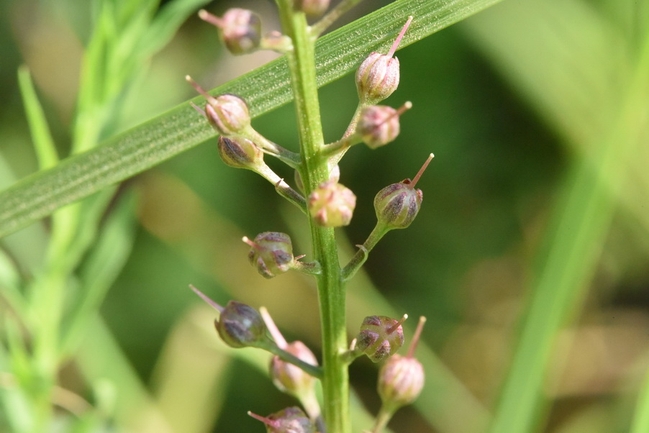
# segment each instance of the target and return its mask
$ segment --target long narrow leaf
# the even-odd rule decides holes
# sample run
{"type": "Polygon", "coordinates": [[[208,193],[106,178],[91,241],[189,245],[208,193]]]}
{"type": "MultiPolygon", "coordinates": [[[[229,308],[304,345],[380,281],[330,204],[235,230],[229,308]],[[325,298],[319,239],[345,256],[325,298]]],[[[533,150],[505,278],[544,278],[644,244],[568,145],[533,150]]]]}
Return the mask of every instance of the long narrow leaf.
{"type": "MultiPolygon", "coordinates": [[[[214,135],[205,122],[188,104],[182,104],[160,116],[109,140],[102,146],[64,161],[53,169],[30,176],[0,194],[0,237],[17,230],[67,204],[89,195],[107,186],[126,179],[199,144],[214,135]]],[[[409,14],[416,18],[401,46],[408,45],[467,17],[499,1],[495,0],[460,0],[456,1],[436,0],[402,0],[393,3],[320,39],[317,48],[317,68],[320,87],[350,72],[368,52],[387,48],[409,14]]],[[[240,94],[250,103],[253,115],[258,116],[291,100],[286,63],[283,57],[217,89],[216,93],[228,92],[240,94]]]]}

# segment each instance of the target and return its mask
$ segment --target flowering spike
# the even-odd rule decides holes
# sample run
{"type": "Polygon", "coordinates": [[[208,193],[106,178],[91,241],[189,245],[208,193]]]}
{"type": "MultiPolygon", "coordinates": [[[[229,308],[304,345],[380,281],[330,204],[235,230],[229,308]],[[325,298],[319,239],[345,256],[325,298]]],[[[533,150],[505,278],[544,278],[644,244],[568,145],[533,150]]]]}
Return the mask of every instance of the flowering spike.
{"type": "Polygon", "coordinates": [[[249,10],[238,8],[231,8],[220,18],[211,14],[205,10],[200,10],[198,14],[201,19],[217,27],[221,38],[229,51],[236,55],[252,52],[260,46],[261,38],[261,21],[258,15],[249,10]]]}

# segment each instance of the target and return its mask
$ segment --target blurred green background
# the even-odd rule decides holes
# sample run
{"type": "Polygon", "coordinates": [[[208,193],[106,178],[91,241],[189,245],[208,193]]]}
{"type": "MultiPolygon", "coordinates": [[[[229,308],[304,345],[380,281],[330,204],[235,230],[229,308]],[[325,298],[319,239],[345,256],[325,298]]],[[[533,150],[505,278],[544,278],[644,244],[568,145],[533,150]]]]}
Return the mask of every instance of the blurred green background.
{"type": "MultiPolygon", "coordinates": [[[[349,286],[350,337],[365,315],[426,315],[423,350],[430,385],[416,406],[399,411],[390,426],[397,432],[480,432],[489,411],[494,417],[490,432],[506,432],[516,416],[516,400],[527,409],[526,389],[541,398],[531,403],[533,424],[527,432],[607,433],[630,431],[649,356],[649,165],[646,45],[649,38],[649,1],[640,0],[509,0],[398,52],[402,84],[387,102],[395,107],[410,99],[414,107],[401,118],[401,135],[394,143],[373,152],[359,145],[341,162],[342,180],[359,198],[353,223],[340,233],[343,252],[364,240],[374,224],[373,195],[382,187],[414,175],[430,151],[436,156],[418,185],[424,192],[423,208],[409,230],[390,232],[372,253],[361,276],[349,286]]],[[[317,352],[319,336],[316,299],[310,279],[288,274],[267,282],[248,265],[242,236],[270,230],[291,233],[298,254],[310,252],[303,220],[261,179],[246,171],[230,169],[218,160],[214,139],[210,141],[124,183],[121,189],[137,192],[137,227],[131,255],[100,309],[105,328],[88,327],[89,338],[60,374],[60,385],[93,402],[89,384],[105,379],[115,389],[115,429],[145,432],[262,431],[258,422],[244,415],[248,410],[265,415],[295,403],[275,390],[258,366],[265,364],[267,355],[222,349],[211,329],[213,316],[187,288],[191,282],[221,304],[232,298],[268,308],[288,339],[302,339],[317,352]]],[[[5,0],[0,3],[0,185],[4,187],[37,169],[15,75],[19,64],[29,65],[60,152],[67,153],[82,49],[90,31],[86,2],[5,0]]],[[[192,17],[163,51],[154,57],[145,78],[130,95],[117,129],[124,130],[195,96],[183,78],[186,73],[210,89],[275,57],[270,52],[235,58],[223,50],[212,28],[192,17]]],[[[343,133],[357,103],[352,75],[320,89],[326,139],[334,141],[343,133]]],[[[295,121],[290,104],[252,122],[268,139],[297,150],[295,121]]],[[[352,381],[364,407],[374,414],[380,403],[374,391],[376,367],[363,359],[352,366],[352,381]]],[[[251,7],[262,14],[267,29],[278,28],[272,2],[217,2],[206,7],[219,15],[229,6],[251,7]]],[[[38,262],[44,245],[30,241],[0,243],[13,256],[38,262]]],[[[365,2],[348,19],[378,7],[380,2],[365,2]]],[[[291,180],[293,174],[274,164],[280,174],[291,180]]]]}

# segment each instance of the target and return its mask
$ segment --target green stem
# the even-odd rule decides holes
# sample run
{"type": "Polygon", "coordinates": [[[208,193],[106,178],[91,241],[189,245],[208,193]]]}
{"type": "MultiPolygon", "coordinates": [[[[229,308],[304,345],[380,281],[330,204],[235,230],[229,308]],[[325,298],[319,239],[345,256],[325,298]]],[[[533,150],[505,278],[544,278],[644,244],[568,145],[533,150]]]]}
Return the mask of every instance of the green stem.
{"type": "MultiPolygon", "coordinates": [[[[351,433],[349,412],[349,382],[347,365],[340,355],[347,347],[345,294],[341,276],[336,243],[333,228],[319,227],[309,218],[315,259],[322,265],[322,271],[317,277],[322,332],[324,415],[329,433],[351,433]]],[[[300,171],[307,196],[321,183],[329,178],[329,170],[325,159],[320,157],[320,152],[324,145],[316,80],[314,46],[315,38],[311,36],[304,14],[293,10],[293,2],[289,0],[277,0],[283,29],[293,42],[293,51],[287,54],[296,109],[297,119],[300,136],[300,148],[303,166],[300,171]]]]}

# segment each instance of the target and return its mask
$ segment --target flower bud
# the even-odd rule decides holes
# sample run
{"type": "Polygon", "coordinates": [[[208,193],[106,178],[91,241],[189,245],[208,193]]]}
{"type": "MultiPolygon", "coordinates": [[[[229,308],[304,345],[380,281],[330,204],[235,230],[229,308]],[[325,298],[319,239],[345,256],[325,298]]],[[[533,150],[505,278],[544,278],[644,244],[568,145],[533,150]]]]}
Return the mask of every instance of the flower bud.
{"type": "Polygon", "coordinates": [[[253,308],[240,302],[230,300],[221,312],[219,319],[215,321],[215,326],[217,331],[225,343],[233,348],[252,347],[265,347],[270,340],[267,334],[267,328],[259,312],[253,308]]]}
{"type": "Polygon", "coordinates": [[[400,134],[400,129],[399,116],[412,106],[408,101],[398,110],[388,106],[376,105],[369,106],[362,109],[356,128],[356,133],[360,135],[364,143],[373,149],[380,147],[394,140],[400,134]]]}
{"type": "Polygon", "coordinates": [[[424,381],[424,373],[422,365],[417,359],[405,356],[401,356],[397,354],[390,358],[382,367],[379,373],[378,386],[378,392],[384,404],[392,406],[396,408],[412,403],[419,395],[423,389],[424,381]]]}
{"type": "Polygon", "coordinates": [[[371,105],[375,104],[389,97],[397,88],[399,84],[400,77],[399,60],[395,57],[381,54],[377,52],[372,52],[361,64],[358,69],[355,76],[358,95],[361,103],[371,105]]]}
{"type": "Polygon", "coordinates": [[[363,321],[360,332],[356,338],[356,345],[355,350],[363,352],[374,362],[378,362],[392,355],[402,346],[404,341],[403,330],[401,323],[408,317],[405,314],[401,321],[384,316],[368,316],[363,321]]]}
{"type": "Polygon", "coordinates": [[[264,166],[262,150],[251,141],[247,139],[239,137],[226,137],[222,135],[218,137],[218,151],[222,160],[226,165],[237,168],[249,169],[255,171],[261,166],[264,166]]]}
{"type": "Polygon", "coordinates": [[[303,12],[307,15],[313,17],[317,17],[321,15],[326,11],[329,6],[330,0],[294,0],[294,9],[303,12]]]}
{"type": "Polygon", "coordinates": [[[399,61],[393,56],[412,19],[410,16],[407,22],[394,42],[389,52],[385,55],[373,51],[361,64],[356,73],[356,83],[359,99],[363,105],[374,105],[390,96],[398,87],[400,78],[399,61]]]}
{"type": "Polygon", "coordinates": [[[349,224],[352,218],[356,202],[356,197],[351,190],[338,183],[329,181],[323,183],[310,194],[308,201],[308,207],[310,215],[319,225],[329,227],[336,227],[345,226],[349,224]]]}
{"type": "Polygon", "coordinates": [[[237,55],[252,52],[260,46],[261,38],[261,20],[257,14],[249,10],[237,8],[233,8],[226,11],[222,18],[217,17],[204,10],[199,11],[199,17],[203,20],[216,26],[219,30],[219,35],[230,52],[237,55]]]}
{"type": "Polygon", "coordinates": [[[207,119],[211,126],[222,135],[229,136],[240,134],[249,128],[251,120],[247,104],[240,98],[234,95],[228,94],[224,94],[218,96],[212,100],[208,100],[208,103],[205,108],[207,119]]]}
{"type": "Polygon", "coordinates": [[[401,182],[389,185],[378,192],[374,199],[374,205],[378,223],[383,225],[389,229],[401,229],[406,228],[410,225],[417,215],[423,200],[423,192],[419,189],[415,189],[415,185],[433,157],[431,153],[429,157],[420,170],[413,181],[406,179],[401,182]]]}
{"type": "Polygon", "coordinates": [[[266,278],[272,278],[278,274],[286,272],[294,267],[295,259],[292,252],[292,244],[289,235],[279,232],[263,232],[255,237],[252,241],[246,237],[242,238],[244,242],[252,247],[248,255],[251,264],[257,267],[258,272],[266,278]]]}
{"type": "Polygon", "coordinates": [[[267,417],[260,416],[248,411],[248,415],[262,422],[266,425],[267,433],[316,433],[316,428],[314,424],[300,408],[296,407],[290,407],[272,414],[267,417]]]}
{"type": "Polygon", "coordinates": [[[383,406],[392,412],[402,406],[412,403],[419,395],[423,389],[424,381],[424,373],[422,365],[419,361],[414,358],[414,353],[426,319],[422,315],[418,323],[417,329],[411,343],[406,356],[395,355],[386,362],[382,367],[379,373],[378,387],[378,392],[383,402],[383,406]]]}
{"type": "MultiPolygon", "coordinates": [[[[314,392],[315,382],[315,378],[305,372],[300,368],[294,365],[284,361],[275,355],[271,360],[270,369],[270,374],[273,382],[280,391],[299,397],[304,396],[309,396],[314,392]]],[[[318,364],[316,357],[306,345],[300,341],[295,341],[286,345],[283,349],[305,362],[312,365],[317,366],[318,364]]]]}
{"type": "Polygon", "coordinates": [[[250,127],[251,120],[248,107],[244,100],[235,95],[229,94],[225,94],[214,97],[207,92],[188,75],[185,78],[195,89],[200,94],[204,97],[207,101],[204,111],[194,105],[197,110],[203,112],[211,126],[220,134],[227,136],[239,135],[247,131],[250,127]]]}

